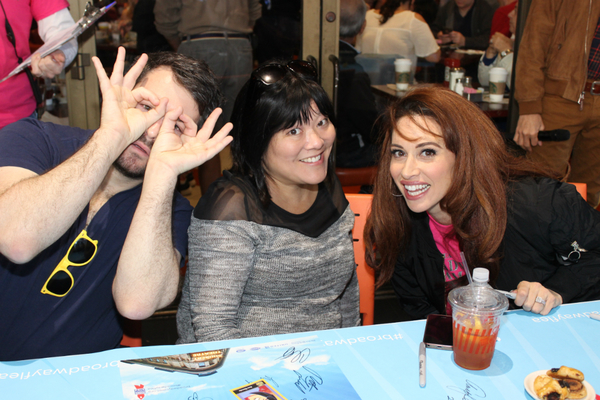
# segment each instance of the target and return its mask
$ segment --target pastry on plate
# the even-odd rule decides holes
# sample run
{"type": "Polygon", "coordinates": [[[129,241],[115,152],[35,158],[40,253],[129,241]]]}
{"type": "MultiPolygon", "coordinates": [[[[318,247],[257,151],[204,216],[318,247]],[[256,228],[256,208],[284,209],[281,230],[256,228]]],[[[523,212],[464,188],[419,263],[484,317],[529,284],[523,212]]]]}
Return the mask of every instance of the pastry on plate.
{"type": "Polygon", "coordinates": [[[582,381],[574,379],[567,378],[563,379],[559,379],[559,384],[564,387],[569,387],[569,394],[567,399],[583,399],[587,397],[587,391],[582,381]]]}
{"type": "Polygon", "coordinates": [[[569,388],[561,386],[558,380],[552,378],[548,376],[540,375],[535,380],[533,385],[535,392],[539,399],[546,400],[565,400],[569,395],[569,388]]]}
{"type": "Polygon", "coordinates": [[[547,373],[548,376],[558,379],[562,379],[567,378],[574,379],[580,381],[584,381],[584,374],[580,371],[576,369],[564,366],[559,367],[561,368],[554,368],[550,369],[547,373]]]}
{"type": "Polygon", "coordinates": [[[533,387],[535,392],[538,393],[541,389],[543,387],[553,380],[554,379],[546,375],[540,375],[535,378],[535,379],[533,383],[533,387]]]}

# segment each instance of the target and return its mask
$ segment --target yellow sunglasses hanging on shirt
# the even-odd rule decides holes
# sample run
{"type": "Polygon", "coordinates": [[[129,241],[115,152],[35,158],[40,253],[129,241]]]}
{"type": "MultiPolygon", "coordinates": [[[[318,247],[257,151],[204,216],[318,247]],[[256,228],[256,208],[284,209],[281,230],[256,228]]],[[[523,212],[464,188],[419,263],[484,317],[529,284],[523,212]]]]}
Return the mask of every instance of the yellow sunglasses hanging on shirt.
{"type": "Polygon", "coordinates": [[[68,268],[72,266],[80,267],[89,263],[94,257],[97,251],[97,240],[92,240],[87,234],[86,230],[83,230],[75,239],[71,245],[67,253],[55,268],[41,290],[41,293],[63,298],[72,288],[74,284],[74,279],[68,268]]]}

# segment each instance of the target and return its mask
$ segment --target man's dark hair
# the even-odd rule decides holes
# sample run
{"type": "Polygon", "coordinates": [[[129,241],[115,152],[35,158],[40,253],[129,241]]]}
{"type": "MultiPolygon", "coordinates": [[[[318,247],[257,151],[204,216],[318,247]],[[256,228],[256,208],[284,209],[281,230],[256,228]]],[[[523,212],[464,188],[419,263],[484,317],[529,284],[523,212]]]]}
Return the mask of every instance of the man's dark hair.
{"type": "Polygon", "coordinates": [[[204,61],[194,59],[178,53],[164,51],[166,52],[157,52],[148,54],[148,60],[143,70],[137,80],[138,83],[142,82],[150,71],[160,67],[166,67],[170,68],[178,84],[189,91],[196,103],[199,113],[201,117],[201,121],[197,121],[199,126],[201,125],[215,108],[221,105],[223,101],[223,96],[220,90],[215,76],[208,66],[204,61]]]}
{"type": "Polygon", "coordinates": [[[367,6],[364,0],[340,0],[340,37],[351,38],[358,35],[364,23],[367,10],[367,6]]]}

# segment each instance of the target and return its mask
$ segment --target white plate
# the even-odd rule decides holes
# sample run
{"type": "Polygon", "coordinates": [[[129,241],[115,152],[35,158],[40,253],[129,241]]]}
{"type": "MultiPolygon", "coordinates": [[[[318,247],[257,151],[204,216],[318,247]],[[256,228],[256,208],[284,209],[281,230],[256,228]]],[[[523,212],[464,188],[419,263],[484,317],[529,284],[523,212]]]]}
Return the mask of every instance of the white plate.
{"type": "Polygon", "coordinates": [[[481,50],[467,49],[458,49],[454,52],[471,55],[481,55],[485,54],[485,51],[481,50]]]}
{"type": "MultiPolygon", "coordinates": [[[[535,378],[540,375],[546,375],[547,370],[541,370],[530,373],[525,379],[524,384],[525,388],[532,398],[539,400],[534,390],[533,385],[535,378]]],[[[584,380],[583,383],[587,391],[587,397],[580,400],[594,400],[596,395],[594,390],[592,386],[588,382],[584,380]]]]}

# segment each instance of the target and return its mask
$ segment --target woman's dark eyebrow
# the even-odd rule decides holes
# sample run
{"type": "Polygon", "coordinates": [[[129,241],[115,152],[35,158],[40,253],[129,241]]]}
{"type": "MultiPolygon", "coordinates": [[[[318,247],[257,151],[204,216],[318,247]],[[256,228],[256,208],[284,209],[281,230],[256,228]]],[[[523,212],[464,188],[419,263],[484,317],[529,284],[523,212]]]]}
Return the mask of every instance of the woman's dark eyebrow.
{"type": "Polygon", "coordinates": [[[418,148],[429,146],[435,146],[439,148],[441,148],[443,147],[439,144],[435,142],[423,142],[425,143],[421,143],[416,146],[418,148]]]}
{"type": "MultiPolygon", "coordinates": [[[[443,147],[439,144],[435,142],[425,142],[417,145],[416,148],[420,148],[430,146],[434,146],[440,148],[442,148],[443,147]]],[[[394,147],[403,148],[401,145],[392,143],[391,146],[394,147]]]]}

